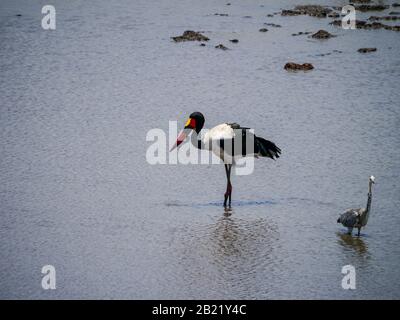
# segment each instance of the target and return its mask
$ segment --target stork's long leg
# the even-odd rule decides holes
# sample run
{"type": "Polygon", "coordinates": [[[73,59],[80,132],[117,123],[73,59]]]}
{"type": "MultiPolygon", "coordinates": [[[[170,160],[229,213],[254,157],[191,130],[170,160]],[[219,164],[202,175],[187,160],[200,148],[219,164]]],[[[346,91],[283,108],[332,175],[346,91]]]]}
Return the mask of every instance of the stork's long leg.
{"type": "Polygon", "coordinates": [[[231,205],[231,197],[232,189],[231,180],[230,182],[231,169],[232,165],[230,164],[225,164],[225,168],[227,179],[227,188],[224,197],[224,207],[226,207],[228,198],[229,198],[229,208],[231,205]]]}

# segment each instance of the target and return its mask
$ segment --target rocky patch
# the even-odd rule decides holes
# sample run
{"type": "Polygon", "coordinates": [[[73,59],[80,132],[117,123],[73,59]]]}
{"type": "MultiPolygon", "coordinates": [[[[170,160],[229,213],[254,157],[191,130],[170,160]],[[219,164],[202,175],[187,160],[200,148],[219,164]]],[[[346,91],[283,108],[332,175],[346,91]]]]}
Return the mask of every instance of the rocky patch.
{"type": "Polygon", "coordinates": [[[327,17],[328,14],[332,12],[332,9],[323,6],[317,5],[299,5],[294,8],[295,9],[289,10],[282,10],[281,15],[285,16],[308,15],[314,17],[323,18],[327,17]]]}
{"type": "Polygon", "coordinates": [[[282,27],[280,26],[282,25],[271,23],[264,23],[264,25],[273,27],[278,28],[282,27]]]}
{"type": "Polygon", "coordinates": [[[334,37],[334,35],[333,35],[328,32],[324,30],[319,30],[318,32],[314,33],[311,37],[315,39],[328,39],[334,37]]]}
{"type": "Polygon", "coordinates": [[[171,37],[175,42],[194,41],[208,41],[209,39],[209,38],[201,34],[201,33],[189,30],[187,30],[180,36],[171,37]]]}
{"type": "MultiPolygon", "coordinates": [[[[392,26],[380,23],[381,22],[376,22],[368,23],[365,21],[360,20],[356,20],[356,28],[359,29],[373,30],[382,29],[394,31],[400,31],[400,25],[392,26]]],[[[341,26],[341,20],[335,20],[330,23],[331,24],[335,26],[341,26]]]]}
{"type": "Polygon", "coordinates": [[[292,36],[296,36],[305,35],[311,34],[313,32],[300,32],[292,34],[292,36]]]}
{"type": "Polygon", "coordinates": [[[332,18],[339,18],[340,16],[340,14],[334,11],[333,11],[327,15],[327,17],[332,18]]]}
{"type": "Polygon", "coordinates": [[[218,44],[220,45],[215,46],[215,48],[223,50],[229,50],[229,48],[228,48],[222,44],[218,44]]]}
{"type": "Polygon", "coordinates": [[[308,71],[314,69],[313,65],[311,63],[307,63],[299,64],[293,62],[289,62],[285,64],[284,69],[288,71],[308,71]]]}
{"type": "Polygon", "coordinates": [[[379,21],[383,20],[390,21],[400,20],[400,17],[392,15],[390,16],[372,16],[368,18],[368,20],[373,21],[379,21]]]}
{"type": "Polygon", "coordinates": [[[390,7],[386,5],[376,4],[372,4],[374,5],[363,5],[355,6],[355,9],[362,12],[373,11],[381,11],[386,9],[390,7]]]}
{"type": "Polygon", "coordinates": [[[357,50],[359,51],[357,52],[364,53],[368,53],[377,51],[377,48],[361,48],[357,50]]]}

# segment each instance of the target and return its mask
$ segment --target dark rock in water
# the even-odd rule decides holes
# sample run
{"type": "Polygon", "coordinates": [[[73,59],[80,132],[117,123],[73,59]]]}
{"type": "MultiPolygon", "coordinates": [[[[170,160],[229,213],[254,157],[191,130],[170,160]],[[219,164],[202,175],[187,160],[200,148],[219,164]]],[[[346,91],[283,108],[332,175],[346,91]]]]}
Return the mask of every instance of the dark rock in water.
{"type": "Polygon", "coordinates": [[[209,39],[209,38],[201,34],[201,33],[189,30],[187,30],[181,36],[171,37],[175,42],[192,41],[208,41],[209,39]]]}
{"type": "Polygon", "coordinates": [[[223,13],[216,13],[213,15],[218,16],[225,16],[225,17],[230,15],[223,13]]]}
{"type": "Polygon", "coordinates": [[[278,28],[282,27],[280,26],[282,25],[271,23],[264,23],[264,25],[273,27],[278,28]]]}
{"type": "Polygon", "coordinates": [[[284,69],[290,71],[306,71],[314,69],[313,65],[309,63],[298,64],[293,62],[289,62],[285,64],[284,69]]]}
{"type": "Polygon", "coordinates": [[[325,53],[321,54],[317,54],[316,56],[321,56],[322,57],[327,56],[332,54],[330,53],[325,53]]]}
{"type": "Polygon", "coordinates": [[[16,14],[17,17],[21,17],[23,15],[21,14],[16,14]]]}
{"type": "Polygon", "coordinates": [[[336,26],[341,26],[342,25],[342,21],[340,20],[333,20],[333,21],[328,24],[330,24],[336,26]]]}
{"type": "Polygon", "coordinates": [[[229,49],[222,44],[218,44],[220,45],[215,46],[215,48],[223,50],[227,50],[229,49]]]}
{"type": "Polygon", "coordinates": [[[285,16],[308,15],[314,17],[323,18],[327,17],[328,14],[332,12],[332,9],[319,5],[299,5],[294,8],[295,9],[289,10],[282,10],[281,15],[285,16]]]}
{"type": "Polygon", "coordinates": [[[386,9],[390,7],[386,5],[374,4],[372,5],[363,5],[355,6],[355,9],[362,12],[373,11],[381,11],[386,9]]]}
{"type": "MultiPolygon", "coordinates": [[[[400,31],[400,25],[392,26],[383,24],[379,22],[376,22],[368,23],[365,21],[360,20],[356,20],[356,28],[359,29],[374,30],[378,29],[382,29],[396,31],[400,31]]],[[[336,26],[341,26],[342,23],[341,20],[335,20],[330,23],[330,24],[336,26]]]]}
{"type": "Polygon", "coordinates": [[[338,53],[342,53],[342,51],[338,50],[333,50],[333,52],[338,53]]]}
{"type": "Polygon", "coordinates": [[[232,40],[228,40],[233,43],[237,43],[240,41],[237,39],[230,39],[232,40]]]}
{"type": "Polygon", "coordinates": [[[300,15],[303,14],[299,11],[293,10],[282,10],[281,15],[284,16],[293,16],[300,15]]]}
{"type": "Polygon", "coordinates": [[[243,18],[252,18],[252,16],[248,16],[250,15],[246,16],[243,16],[243,18]]]}
{"type": "Polygon", "coordinates": [[[299,32],[296,34],[297,33],[293,34],[292,35],[292,36],[307,35],[313,33],[311,32],[299,32]]]}
{"type": "Polygon", "coordinates": [[[203,47],[207,45],[205,43],[201,43],[200,46],[204,46],[203,47]]]}
{"type": "Polygon", "coordinates": [[[273,14],[269,14],[265,17],[274,17],[274,15],[273,14]]]}
{"type": "Polygon", "coordinates": [[[373,52],[377,51],[377,48],[362,48],[358,49],[358,52],[362,53],[366,53],[373,52]]]}
{"type": "Polygon", "coordinates": [[[340,17],[340,14],[336,12],[332,11],[334,12],[329,13],[327,16],[327,17],[332,18],[336,18],[340,17]]]}
{"type": "Polygon", "coordinates": [[[393,11],[389,12],[389,15],[400,15],[400,12],[396,11],[393,11]]]}
{"type": "Polygon", "coordinates": [[[266,32],[269,30],[266,28],[263,28],[259,29],[259,32],[266,32]]]}
{"type": "Polygon", "coordinates": [[[393,16],[372,16],[367,19],[373,21],[386,20],[394,21],[396,20],[400,20],[400,17],[395,16],[391,15],[393,16]]]}
{"type": "Polygon", "coordinates": [[[400,3],[394,3],[393,2],[392,7],[400,7],[400,3]]]}
{"type": "Polygon", "coordinates": [[[232,4],[230,3],[225,4],[228,6],[229,6],[232,4]]]}
{"type": "Polygon", "coordinates": [[[333,35],[328,32],[324,30],[319,30],[319,31],[312,35],[311,37],[317,39],[328,39],[332,37],[334,37],[334,35],[333,35]]]}

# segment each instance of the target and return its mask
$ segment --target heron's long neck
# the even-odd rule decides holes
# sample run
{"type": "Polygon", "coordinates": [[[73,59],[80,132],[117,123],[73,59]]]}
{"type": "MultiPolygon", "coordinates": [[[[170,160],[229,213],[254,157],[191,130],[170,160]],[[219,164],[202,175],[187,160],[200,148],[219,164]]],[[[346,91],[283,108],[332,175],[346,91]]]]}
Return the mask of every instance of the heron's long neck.
{"type": "Polygon", "coordinates": [[[371,207],[372,193],[372,185],[370,181],[369,185],[368,196],[367,204],[366,208],[367,212],[369,212],[371,207]]]}

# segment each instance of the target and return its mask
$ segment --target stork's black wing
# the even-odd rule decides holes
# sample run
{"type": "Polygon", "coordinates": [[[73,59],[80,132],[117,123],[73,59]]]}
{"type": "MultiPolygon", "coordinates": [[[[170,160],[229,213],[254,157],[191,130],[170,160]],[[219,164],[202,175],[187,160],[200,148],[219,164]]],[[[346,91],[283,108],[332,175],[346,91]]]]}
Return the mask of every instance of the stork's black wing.
{"type": "Polygon", "coordinates": [[[268,157],[272,159],[279,158],[281,151],[281,149],[272,142],[260,137],[258,137],[252,133],[248,127],[242,127],[236,123],[227,123],[233,129],[235,134],[233,139],[224,139],[220,141],[220,146],[223,150],[231,155],[238,156],[246,156],[253,155],[265,157],[268,157]],[[254,147],[252,148],[246,148],[249,143],[254,147]],[[240,139],[240,141],[236,140],[240,139]]]}

